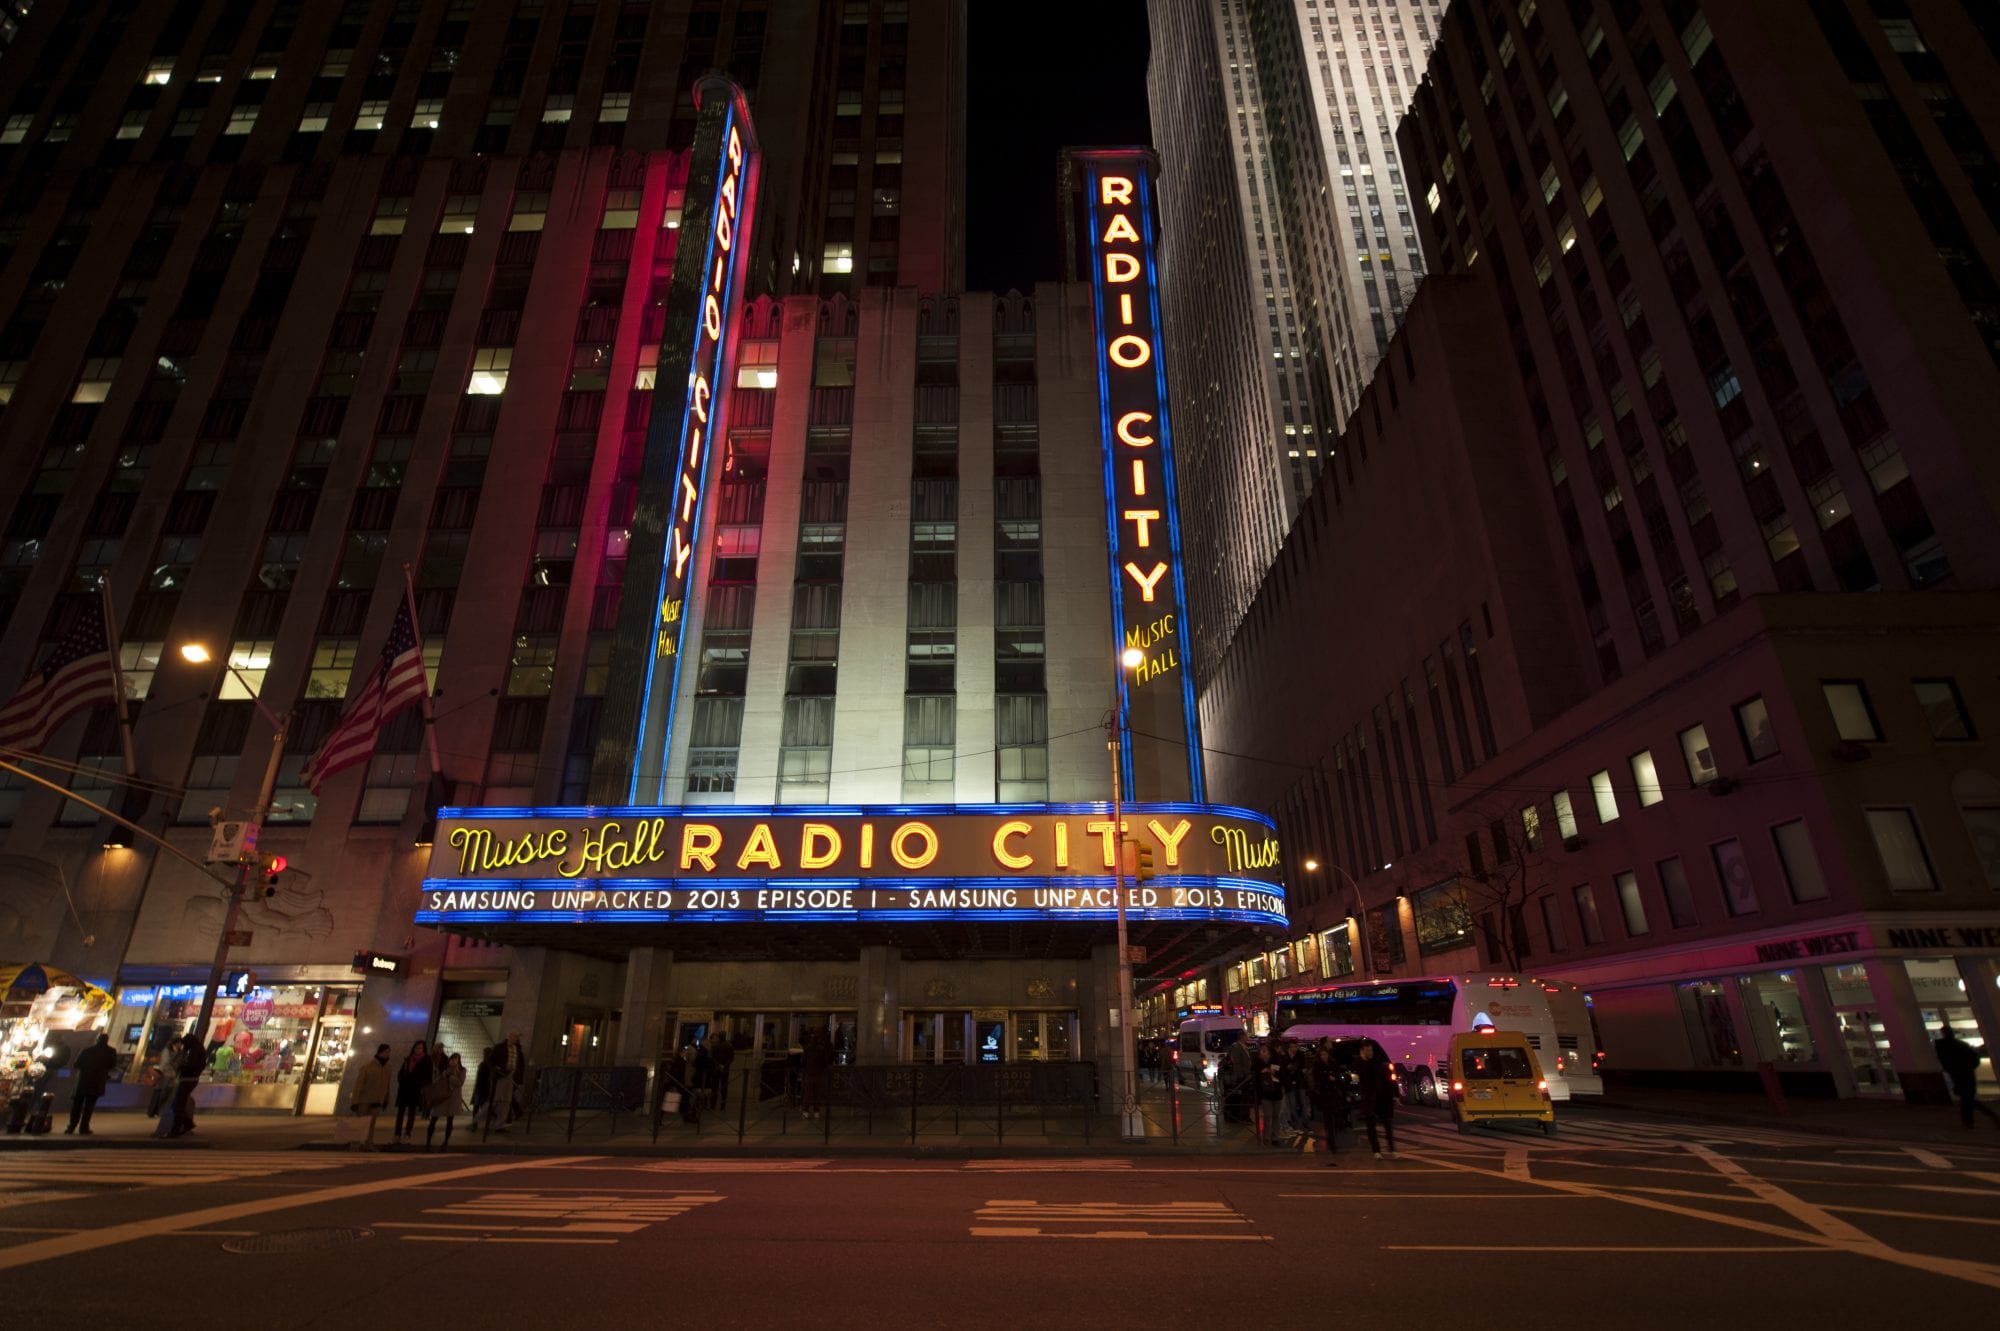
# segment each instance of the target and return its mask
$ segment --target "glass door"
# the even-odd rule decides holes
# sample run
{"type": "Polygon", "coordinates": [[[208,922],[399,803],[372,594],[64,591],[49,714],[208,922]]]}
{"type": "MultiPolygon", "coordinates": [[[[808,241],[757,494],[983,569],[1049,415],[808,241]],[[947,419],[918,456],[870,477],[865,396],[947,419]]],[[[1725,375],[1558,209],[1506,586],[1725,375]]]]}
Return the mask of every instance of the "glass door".
{"type": "Polygon", "coordinates": [[[963,1011],[950,1012],[909,1012],[905,1014],[906,1045],[905,1056],[910,1063],[963,1064],[968,1062],[970,1013],[963,1011]]]}
{"type": "Polygon", "coordinates": [[[1871,1008],[1839,1009],[1836,1014],[1844,1049],[1860,1093],[1871,1095],[1899,1095],[1901,1087],[1895,1070],[1885,1027],[1878,1011],[1871,1008]]]}
{"type": "MultiPolygon", "coordinates": [[[[1962,1040],[1976,1048],[1982,1046],[1984,1039],[1971,1007],[1967,1004],[1944,1004],[1920,1009],[1926,1035],[1935,1042],[1947,1028],[1962,1040]]],[[[1979,1063],[1976,1078],[1982,1098],[1992,1096],[1996,1087],[1996,1075],[1992,1051],[1982,1050],[1985,1055],[1979,1063]]]]}
{"type": "Polygon", "coordinates": [[[320,1018],[316,1025],[302,1112],[310,1114],[331,1114],[337,1111],[340,1085],[350,1053],[354,1030],[353,1015],[342,1014],[320,1018]]]}

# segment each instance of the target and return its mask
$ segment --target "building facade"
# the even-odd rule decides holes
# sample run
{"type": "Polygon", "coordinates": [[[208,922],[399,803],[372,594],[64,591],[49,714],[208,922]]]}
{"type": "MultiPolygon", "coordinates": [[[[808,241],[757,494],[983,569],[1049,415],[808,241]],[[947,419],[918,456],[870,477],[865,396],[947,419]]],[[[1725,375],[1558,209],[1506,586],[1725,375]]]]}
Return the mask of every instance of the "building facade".
{"type": "MultiPolygon", "coordinates": [[[[1542,680],[1545,711],[1487,688],[1493,735],[1444,723],[1427,734],[1415,814],[1402,810],[1408,857],[1377,832],[1410,787],[1366,769],[1325,786],[1275,764],[1214,769],[1219,793],[1279,809],[1289,852],[1327,871],[1338,864],[1359,886],[1314,921],[1322,932],[1362,913],[1369,938],[1313,949],[1319,983],[1338,965],[1408,975],[1508,966],[1588,984],[1613,1075],[1745,1086],[1765,1061],[1801,1092],[1938,1095],[1943,1084],[1929,1040],[1945,1026],[1996,1037],[1994,772],[1983,751],[1996,601],[1988,540],[1997,502],[1982,411],[1998,391],[1982,274],[2000,255],[1977,164],[1951,145],[2000,130],[1972,93],[1993,75],[1993,47],[1975,7],[1815,4],[1456,5],[1401,140],[1434,273],[1412,314],[1476,287],[1496,318],[1468,367],[1501,361],[1521,400],[1507,417],[1522,486],[1481,505],[1534,528],[1533,544],[1489,543],[1481,559],[1526,558],[1546,631],[1476,642],[1486,678],[1542,680]]],[[[1415,399],[1410,363],[1392,349],[1341,445],[1344,454],[1415,399]]],[[[1209,734],[1252,724],[1276,656],[1246,656],[1242,687],[1203,696],[1209,734]]],[[[1266,583],[1296,624],[1338,619],[1352,597],[1305,574],[1266,583]]],[[[1400,521],[1438,531],[1458,486],[1409,495],[1400,521]]],[[[1235,980],[1251,987],[1304,959],[1252,958],[1235,980]]],[[[1341,565],[1309,556],[1304,523],[1287,543],[1323,579],[1341,565]]],[[[1307,769],[1323,761],[1313,745],[1272,751],[1307,769]]],[[[1454,540],[1441,561],[1478,587],[1454,540]]]]}
{"type": "MultiPolygon", "coordinates": [[[[432,1036],[466,1053],[520,1029],[535,1063],[650,1062],[679,1038],[720,1028],[743,1048],[782,1053],[818,1025],[857,1061],[1113,1058],[1116,964],[1092,810],[1112,792],[1105,715],[1121,715],[1111,558],[1102,305],[1092,284],[1045,284],[1029,295],[962,294],[964,7],[891,1],[580,5],[393,0],[330,6],[268,2],[40,8],[6,63],[4,330],[0,675],[18,680],[88,605],[108,596],[130,703],[131,769],[114,708],[69,723],[36,769],[164,838],[185,860],[18,776],[0,782],[6,891],[0,950],[54,961],[114,991],[113,1032],[135,1071],[198,1009],[226,898],[202,864],[215,822],[253,818],[272,714],[288,723],[262,847],[288,866],[248,891],[228,958],[253,976],[217,1006],[216,1101],[322,1111],[336,1105],[351,1045],[432,1036]],[[647,809],[713,808],[728,826],[793,828],[883,808],[882,856],[922,860],[922,820],[952,856],[956,811],[980,805],[1029,820],[983,827],[981,891],[1076,892],[1030,909],[905,896],[906,923],[634,919],[564,924],[432,898],[470,809],[570,817],[602,866],[612,834],[591,806],[622,671],[666,652],[648,608],[637,652],[620,605],[655,593],[662,532],[690,543],[670,729],[647,809]],[[435,698],[384,727],[371,761],[310,789],[302,768],[361,686],[403,601],[412,601],[435,698]],[[720,243],[715,119],[735,104],[760,173],[733,208],[746,263],[712,316],[681,260],[720,243]],[[704,501],[685,529],[649,431],[699,417],[717,430],[688,484],[704,501]],[[190,640],[215,649],[201,668],[177,653],[190,640]]],[[[1134,926],[1164,964],[1185,964],[1215,937],[1282,918],[1282,887],[1244,905],[1172,904],[1134,926]]],[[[1151,281],[1151,228],[1120,252],[1151,281]]],[[[1195,825],[1153,808],[1169,841],[1195,825]]]]}

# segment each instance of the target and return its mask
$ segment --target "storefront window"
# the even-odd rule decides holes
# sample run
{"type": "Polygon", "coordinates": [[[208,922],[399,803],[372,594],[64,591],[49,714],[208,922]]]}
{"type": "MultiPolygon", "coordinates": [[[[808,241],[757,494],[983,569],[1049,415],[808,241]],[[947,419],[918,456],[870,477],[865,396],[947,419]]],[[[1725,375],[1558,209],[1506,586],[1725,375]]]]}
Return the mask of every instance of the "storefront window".
{"type": "Polygon", "coordinates": [[[1722,980],[1686,982],[1677,986],[1677,995],[1697,1063],[1710,1067],[1740,1066],[1743,1062],[1741,1045],[1727,1001],[1722,980]]]}
{"type": "Polygon", "coordinates": [[[1843,1051],[1859,1091],[1864,1094],[1900,1094],[1900,1081],[1896,1071],[1884,1022],[1875,1003],[1865,966],[1855,963],[1821,968],[1836,1010],[1843,1051]]]}
{"type": "MultiPolygon", "coordinates": [[[[1947,959],[1909,960],[1904,963],[1914,990],[1927,1038],[1935,1042],[1947,1029],[1973,1046],[1992,1045],[1980,1030],[1962,978],[1954,961],[1947,959]]],[[[1977,1074],[1979,1084],[1990,1089],[1997,1083],[1993,1060],[1989,1057],[1981,1059],[1977,1074]]]]}
{"type": "Polygon", "coordinates": [[[1815,1047],[1798,992],[1796,976],[1792,971],[1751,975],[1739,979],[1743,1002],[1752,1030],[1760,1060],[1778,1063],[1809,1063],[1816,1060],[1815,1047]]]}
{"type": "MultiPolygon", "coordinates": [[[[16,1092],[41,1087],[57,1091],[59,1073],[85,1048],[91,1045],[113,1016],[110,996],[97,989],[52,984],[37,992],[22,988],[0,989],[0,1073],[0,1103],[16,1092]]],[[[115,1047],[123,1030],[110,1029],[115,1047]]]]}
{"type": "Polygon", "coordinates": [[[1350,930],[1345,926],[1323,932],[1320,938],[1320,953],[1323,965],[1324,978],[1336,978],[1353,973],[1355,968],[1350,930]]]}

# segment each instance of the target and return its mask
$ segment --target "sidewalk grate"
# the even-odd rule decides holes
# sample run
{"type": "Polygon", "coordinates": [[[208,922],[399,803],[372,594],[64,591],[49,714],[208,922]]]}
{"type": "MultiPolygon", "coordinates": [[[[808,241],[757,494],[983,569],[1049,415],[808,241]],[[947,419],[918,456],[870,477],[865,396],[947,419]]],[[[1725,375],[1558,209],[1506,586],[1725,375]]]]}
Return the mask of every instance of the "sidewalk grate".
{"type": "Polygon", "coordinates": [[[236,1254],[288,1254],[326,1250],[360,1242],[373,1236],[372,1229],[356,1227],[317,1227],[275,1232],[233,1239],[220,1245],[224,1251],[236,1254]]]}

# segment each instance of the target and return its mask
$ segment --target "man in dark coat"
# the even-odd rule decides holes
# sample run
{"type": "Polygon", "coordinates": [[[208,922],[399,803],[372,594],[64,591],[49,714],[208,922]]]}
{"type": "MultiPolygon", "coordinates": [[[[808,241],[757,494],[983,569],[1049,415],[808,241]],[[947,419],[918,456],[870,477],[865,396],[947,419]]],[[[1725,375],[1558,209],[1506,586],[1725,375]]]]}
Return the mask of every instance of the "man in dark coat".
{"type": "Polygon", "coordinates": [[[736,1053],[732,1040],[726,1033],[718,1031],[714,1038],[711,1056],[714,1064],[713,1074],[715,1079],[718,1107],[727,1107],[730,1070],[736,1053]]]}
{"type": "Polygon", "coordinates": [[[1958,1099],[1963,1127],[1973,1128],[1975,1111],[2000,1124],[2000,1115],[1977,1099],[1977,1071],[1984,1056],[1983,1048],[1970,1045],[1947,1028],[1933,1043],[1940,1064],[1950,1080],[1954,1096],[1958,1099]]]}
{"type": "Polygon", "coordinates": [[[78,1055],[74,1065],[78,1081],[72,1097],[69,1121],[66,1132],[92,1136],[91,1121],[95,1103],[106,1091],[111,1073],[118,1063],[118,1053],[110,1047],[108,1034],[100,1033],[95,1044],[78,1055]]]}
{"type": "Polygon", "coordinates": [[[1387,1154],[1390,1159],[1398,1158],[1394,1136],[1393,1119],[1396,1091],[1393,1070],[1386,1058],[1379,1056],[1374,1042],[1364,1040],[1357,1050],[1357,1061],[1354,1068],[1359,1084],[1359,1106],[1370,1147],[1377,1159],[1384,1154],[1377,1130],[1379,1123],[1387,1138],[1387,1154]]]}

